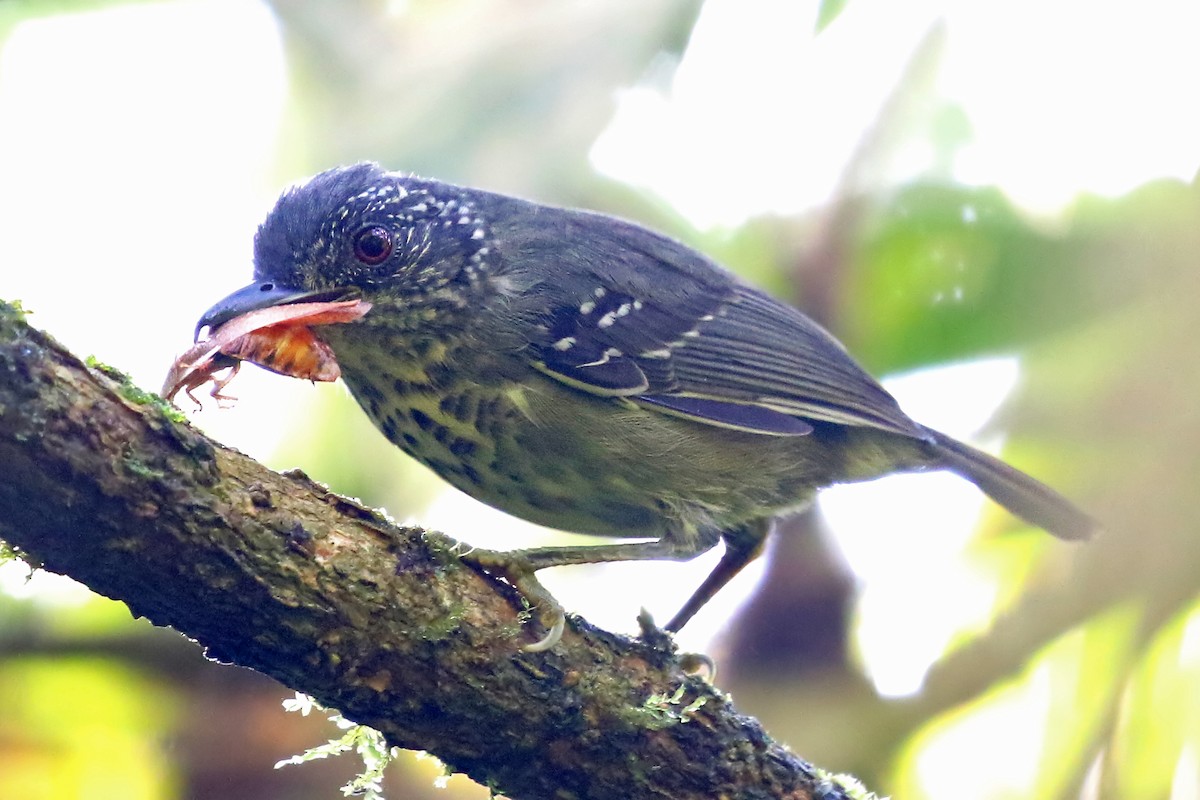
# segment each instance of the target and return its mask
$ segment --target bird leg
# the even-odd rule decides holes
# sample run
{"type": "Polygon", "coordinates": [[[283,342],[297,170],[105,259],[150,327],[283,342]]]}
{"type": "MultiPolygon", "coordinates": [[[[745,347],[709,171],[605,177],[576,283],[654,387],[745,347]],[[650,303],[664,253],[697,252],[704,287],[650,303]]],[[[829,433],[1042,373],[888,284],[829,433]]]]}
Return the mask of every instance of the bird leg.
{"type": "Polygon", "coordinates": [[[741,527],[723,533],[725,548],[721,559],[701,585],[664,628],[675,634],[718,592],[749,563],[762,553],[766,539],[771,529],[772,520],[766,519],[753,522],[741,527]]]}
{"type": "Polygon", "coordinates": [[[565,626],[565,613],[562,607],[536,577],[536,572],[550,567],[582,564],[645,560],[667,560],[686,561],[710,549],[720,537],[719,531],[708,534],[676,538],[669,535],[655,541],[588,546],[545,547],[511,551],[503,551],[476,549],[461,556],[463,560],[489,573],[505,578],[537,611],[549,631],[541,640],[521,648],[527,652],[541,652],[554,646],[560,639],[565,626]]]}

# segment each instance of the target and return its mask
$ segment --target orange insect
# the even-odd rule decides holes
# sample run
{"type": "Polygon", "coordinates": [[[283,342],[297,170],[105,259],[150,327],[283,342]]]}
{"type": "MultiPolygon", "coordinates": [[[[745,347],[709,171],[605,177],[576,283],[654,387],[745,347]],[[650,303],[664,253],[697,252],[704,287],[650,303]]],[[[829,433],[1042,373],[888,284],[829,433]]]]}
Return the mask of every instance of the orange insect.
{"type": "Polygon", "coordinates": [[[371,308],[371,303],[360,300],[285,304],[252,311],[232,319],[216,328],[177,358],[168,373],[161,395],[170,402],[180,390],[199,406],[194,390],[212,381],[211,396],[219,402],[236,399],[222,393],[225,387],[239,371],[242,361],[248,361],[285,376],[328,382],[340,378],[340,369],[331,349],[311,332],[313,326],[351,322],[364,316],[371,308]],[[227,374],[217,377],[223,370],[229,370],[227,374]]]}

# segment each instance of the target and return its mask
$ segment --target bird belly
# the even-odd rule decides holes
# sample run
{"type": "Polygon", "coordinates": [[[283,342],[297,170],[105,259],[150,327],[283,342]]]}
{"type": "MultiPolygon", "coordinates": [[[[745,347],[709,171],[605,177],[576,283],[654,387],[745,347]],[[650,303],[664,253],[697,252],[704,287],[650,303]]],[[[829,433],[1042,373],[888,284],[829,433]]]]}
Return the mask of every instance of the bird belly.
{"type": "Polygon", "coordinates": [[[591,397],[539,376],[519,383],[447,383],[410,364],[402,371],[395,365],[360,365],[342,358],[343,375],[364,410],[391,441],[459,489],[481,501],[531,522],[571,532],[619,537],[690,536],[701,530],[725,530],[749,520],[767,517],[808,503],[816,487],[830,483],[824,449],[815,437],[774,437],[729,430],[664,415],[618,399],[591,397]]]}

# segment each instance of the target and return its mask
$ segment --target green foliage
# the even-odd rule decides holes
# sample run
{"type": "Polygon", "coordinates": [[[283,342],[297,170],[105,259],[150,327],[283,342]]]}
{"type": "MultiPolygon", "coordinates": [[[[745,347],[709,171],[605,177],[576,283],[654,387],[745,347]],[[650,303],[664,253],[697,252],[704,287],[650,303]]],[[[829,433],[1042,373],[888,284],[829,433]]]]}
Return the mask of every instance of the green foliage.
{"type": "Polygon", "coordinates": [[[307,750],[302,754],[277,762],[275,769],[287,765],[296,765],[317,759],[322,759],[352,751],[358,752],[363,764],[363,770],[352,780],[342,787],[342,792],[347,796],[361,796],[369,800],[383,800],[382,779],[384,770],[401,753],[400,748],[389,747],[381,732],[367,726],[354,723],[346,719],[337,711],[324,708],[307,696],[297,693],[295,698],[282,701],[284,709],[307,716],[314,709],[325,713],[328,719],[344,732],[341,736],[307,750]]]}
{"type": "Polygon", "coordinates": [[[1126,677],[1111,745],[1114,753],[1106,787],[1111,797],[1178,797],[1179,762],[1200,745],[1200,721],[1194,704],[1183,700],[1193,698],[1200,681],[1200,602],[1192,602],[1190,606],[1166,621],[1140,653],[1131,648],[1126,655],[1138,659],[1122,677],[1126,677]]]}
{"type": "Polygon", "coordinates": [[[1042,233],[1023,220],[997,189],[926,183],[907,186],[872,215],[851,266],[840,314],[853,338],[847,345],[876,371],[889,372],[1012,350],[1076,323],[1086,312],[1088,269],[1059,238],[1042,233]]]}
{"type": "Polygon", "coordinates": [[[850,349],[876,372],[890,372],[998,353],[1017,352],[1116,310],[1136,296],[1154,291],[1155,275],[1183,268],[1197,238],[1186,233],[1200,214],[1200,189],[1175,181],[1159,181],[1120,199],[1082,198],[1063,225],[1040,225],[1016,210],[998,189],[927,182],[908,184],[872,211],[848,267],[839,309],[840,331],[850,349]],[[1133,250],[1141,250],[1134,270],[1128,260],[1133,250]]]}
{"type": "Polygon", "coordinates": [[[20,748],[2,747],[4,768],[0,772],[0,798],[120,797],[129,800],[161,800],[174,794],[171,755],[161,744],[172,736],[179,716],[175,695],[137,671],[106,659],[73,657],[0,659],[0,743],[23,742],[20,748]]]}

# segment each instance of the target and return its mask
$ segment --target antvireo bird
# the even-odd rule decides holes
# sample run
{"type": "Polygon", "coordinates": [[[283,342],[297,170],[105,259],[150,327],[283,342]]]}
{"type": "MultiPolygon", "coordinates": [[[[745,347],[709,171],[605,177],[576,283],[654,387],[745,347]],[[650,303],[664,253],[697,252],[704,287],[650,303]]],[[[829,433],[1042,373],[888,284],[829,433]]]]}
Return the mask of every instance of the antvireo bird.
{"type": "Polygon", "coordinates": [[[256,233],[254,283],[217,303],[199,322],[211,327],[250,311],[287,303],[358,297],[370,302],[371,311],[355,322],[317,328],[359,404],[388,439],[462,491],[515,516],[565,531],[650,541],[471,553],[467,558],[511,581],[540,612],[550,632],[529,650],[550,648],[563,632],[564,612],[535,577],[538,570],[561,565],[641,559],[690,559],[724,540],[724,558],[666,628],[675,632],[761,549],[773,519],[806,506],[821,487],[904,471],[949,469],[970,481],[1014,514],[1065,539],[1085,538],[1096,524],[1054,490],[999,460],[911,420],[830,334],[800,312],[748,285],[701,254],[663,235],[606,215],[553,207],[359,164],[326,171],[284,193],[256,233]]]}

